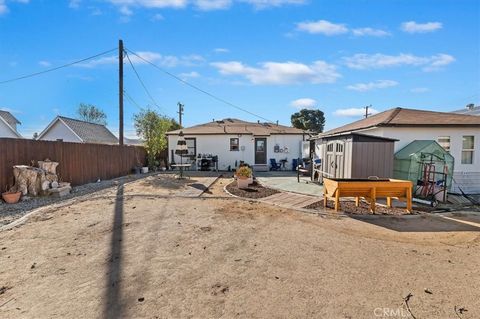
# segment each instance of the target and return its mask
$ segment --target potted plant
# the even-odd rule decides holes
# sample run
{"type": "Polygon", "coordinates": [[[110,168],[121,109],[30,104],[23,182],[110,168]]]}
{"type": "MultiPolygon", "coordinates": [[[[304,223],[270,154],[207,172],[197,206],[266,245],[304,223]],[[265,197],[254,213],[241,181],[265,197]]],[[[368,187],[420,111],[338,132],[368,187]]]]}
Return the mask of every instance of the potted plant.
{"type": "Polygon", "coordinates": [[[252,169],[247,166],[241,166],[236,170],[237,186],[239,188],[247,188],[249,187],[247,186],[253,182],[252,173],[252,169]]]}
{"type": "Polygon", "coordinates": [[[13,204],[17,203],[20,199],[21,195],[21,192],[16,190],[15,188],[7,186],[6,188],[5,186],[5,192],[2,193],[2,198],[6,203],[13,204]]]}

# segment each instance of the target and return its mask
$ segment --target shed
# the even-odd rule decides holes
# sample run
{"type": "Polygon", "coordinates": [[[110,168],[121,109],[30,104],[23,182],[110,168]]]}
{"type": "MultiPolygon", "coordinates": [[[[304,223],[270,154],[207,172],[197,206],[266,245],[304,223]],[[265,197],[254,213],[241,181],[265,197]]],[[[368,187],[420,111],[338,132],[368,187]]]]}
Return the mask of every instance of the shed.
{"type": "Polygon", "coordinates": [[[452,173],[454,170],[454,157],[435,141],[431,140],[415,140],[397,152],[394,157],[394,177],[400,179],[412,181],[415,185],[423,178],[424,172],[423,170],[426,163],[431,163],[435,173],[435,180],[441,179],[443,178],[442,173],[447,173],[446,184],[447,189],[451,189],[452,181],[452,173]]]}
{"type": "Polygon", "coordinates": [[[315,141],[315,148],[319,157],[322,161],[322,168],[323,176],[335,178],[367,178],[372,176],[376,176],[382,178],[393,178],[394,146],[395,139],[363,134],[356,132],[344,132],[344,133],[325,135],[320,135],[315,141]]]}

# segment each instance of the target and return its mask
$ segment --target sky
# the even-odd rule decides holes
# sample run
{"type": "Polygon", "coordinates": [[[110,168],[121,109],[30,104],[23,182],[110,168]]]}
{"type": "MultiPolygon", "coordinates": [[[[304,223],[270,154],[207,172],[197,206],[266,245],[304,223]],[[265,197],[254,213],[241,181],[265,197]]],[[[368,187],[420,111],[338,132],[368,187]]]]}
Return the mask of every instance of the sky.
{"type": "Polygon", "coordinates": [[[368,1],[269,0],[0,0],[0,82],[46,70],[112,50],[104,55],[67,67],[25,79],[0,84],[0,109],[8,110],[22,122],[18,129],[25,138],[41,132],[56,115],[75,117],[79,103],[93,104],[106,111],[108,126],[116,135],[118,131],[118,53],[114,50],[122,38],[132,63],[144,85],[138,79],[127,58],[124,62],[125,109],[125,136],[135,137],[132,115],[148,107],[171,117],[177,117],[177,102],[184,104],[183,125],[189,126],[227,117],[251,121],[268,120],[290,125],[290,115],[302,108],[321,109],[326,115],[326,130],[360,119],[367,104],[373,113],[397,107],[442,111],[450,111],[463,108],[469,103],[480,104],[480,1],[473,0],[368,1]],[[177,79],[185,81],[204,91],[197,90],[177,79]]]}

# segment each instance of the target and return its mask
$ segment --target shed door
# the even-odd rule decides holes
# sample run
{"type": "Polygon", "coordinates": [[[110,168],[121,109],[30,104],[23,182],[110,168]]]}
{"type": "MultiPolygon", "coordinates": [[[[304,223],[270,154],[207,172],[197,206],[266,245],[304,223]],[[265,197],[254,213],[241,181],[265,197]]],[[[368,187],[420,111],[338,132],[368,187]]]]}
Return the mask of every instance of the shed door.
{"type": "Polygon", "coordinates": [[[267,144],[267,139],[265,138],[255,138],[255,143],[254,147],[255,155],[255,164],[267,164],[267,157],[266,150],[267,152],[267,147],[266,142],[267,144]]]}
{"type": "Polygon", "coordinates": [[[338,178],[344,178],[344,155],[345,147],[344,143],[339,141],[334,141],[336,142],[331,142],[327,144],[327,148],[325,166],[325,172],[327,173],[327,177],[338,178]]]}

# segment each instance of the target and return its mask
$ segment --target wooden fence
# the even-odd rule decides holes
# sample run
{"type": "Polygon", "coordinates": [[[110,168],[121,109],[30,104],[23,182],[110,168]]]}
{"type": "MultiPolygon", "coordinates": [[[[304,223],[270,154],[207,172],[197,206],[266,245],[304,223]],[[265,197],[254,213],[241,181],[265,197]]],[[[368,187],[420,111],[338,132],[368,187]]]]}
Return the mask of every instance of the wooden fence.
{"type": "Polygon", "coordinates": [[[55,141],[40,141],[24,139],[0,138],[0,190],[3,191],[6,185],[13,184],[13,171],[12,167],[15,165],[31,165],[32,161],[36,164],[37,161],[48,159],[59,162],[57,172],[61,180],[66,182],[70,182],[74,185],[79,185],[97,181],[99,179],[104,180],[126,175],[132,172],[133,167],[138,163],[145,164],[146,154],[144,147],[134,146],[129,146],[94,144],[86,144],[55,141]]]}

